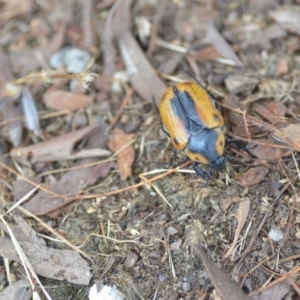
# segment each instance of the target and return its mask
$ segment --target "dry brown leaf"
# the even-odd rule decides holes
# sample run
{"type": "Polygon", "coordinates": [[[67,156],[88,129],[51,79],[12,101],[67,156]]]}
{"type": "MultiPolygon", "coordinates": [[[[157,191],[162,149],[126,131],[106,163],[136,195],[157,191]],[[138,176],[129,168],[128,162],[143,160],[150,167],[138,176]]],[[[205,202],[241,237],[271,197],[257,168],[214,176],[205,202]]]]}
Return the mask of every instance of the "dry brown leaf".
{"type": "MultiPolygon", "coordinates": [[[[233,130],[234,134],[241,136],[247,136],[247,132],[244,119],[242,114],[234,112],[228,109],[227,114],[227,118],[233,130]]],[[[232,108],[232,109],[236,109],[240,108],[238,98],[232,94],[228,94],[225,96],[224,103],[225,105],[232,108]]],[[[252,122],[249,121],[247,124],[248,128],[248,130],[251,136],[261,132],[260,128],[257,125],[253,126],[252,122]]]]}
{"type": "Polygon", "coordinates": [[[235,216],[237,220],[238,224],[236,229],[234,239],[230,248],[224,256],[224,258],[228,258],[231,254],[234,249],[235,248],[239,238],[241,231],[243,228],[247,219],[250,207],[250,199],[248,198],[244,198],[246,199],[241,199],[243,200],[239,202],[239,206],[236,212],[235,216]]]}
{"type": "Polygon", "coordinates": [[[16,106],[12,101],[8,101],[2,110],[3,114],[4,121],[8,121],[8,130],[9,138],[12,143],[14,147],[18,147],[21,143],[22,133],[23,128],[21,120],[21,114],[20,107],[16,106]],[[14,119],[14,121],[10,120],[14,119]]]}
{"type": "MultiPolygon", "coordinates": [[[[25,241],[30,242],[37,245],[44,246],[46,247],[46,243],[44,239],[38,236],[34,230],[28,224],[24,219],[16,215],[14,215],[14,221],[15,221],[17,225],[14,225],[10,224],[10,228],[13,233],[15,237],[18,241],[25,241]]],[[[0,226],[0,228],[4,231],[8,233],[8,231],[5,225],[1,221],[0,226]]]]}
{"type": "Polygon", "coordinates": [[[277,122],[282,121],[282,119],[277,116],[269,109],[264,105],[257,103],[255,103],[252,107],[254,111],[263,117],[271,123],[273,124],[277,122]]]}
{"type": "MultiPolygon", "coordinates": [[[[253,155],[258,158],[262,160],[268,159],[269,160],[278,160],[282,155],[279,149],[278,152],[275,147],[268,145],[270,142],[266,140],[262,139],[256,139],[253,143],[249,143],[247,146],[248,151],[253,155]],[[255,141],[261,142],[265,144],[256,144],[255,141]]],[[[272,143],[273,145],[275,144],[273,143],[272,143]]]]}
{"type": "Polygon", "coordinates": [[[114,21],[120,50],[129,78],[131,84],[135,91],[144,99],[146,99],[151,102],[153,96],[158,106],[160,99],[165,91],[166,87],[162,80],[158,77],[155,71],[149,62],[130,31],[130,1],[124,0],[118,3],[117,3],[114,21]]]}
{"type": "Polygon", "coordinates": [[[241,289],[230,277],[230,276],[222,272],[216,265],[216,264],[209,260],[206,254],[200,249],[196,249],[193,247],[201,258],[206,270],[209,275],[213,285],[218,292],[223,298],[225,300],[251,300],[251,298],[241,290],[241,289]]]}
{"type": "MultiPolygon", "coordinates": [[[[92,276],[89,265],[86,260],[83,259],[80,254],[72,250],[62,250],[54,249],[43,246],[27,241],[18,241],[27,258],[32,265],[37,274],[48,278],[52,278],[58,280],[66,280],[72,283],[86,285],[88,285],[92,276]]],[[[10,260],[21,262],[21,260],[16,250],[14,245],[10,239],[4,237],[0,237],[0,249],[3,256],[10,260]]]]}
{"type": "Polygon", "coordinates": [[[29,283],[27,280],[23,279],[17,281],[12,283],[1,291],[0,294],[0,299],[5,299],[7,300],[16,299],[28,300],[32,299],[31,296],[31,291],[29,288],[29,283]]]}
{"type": "MultiPolygon", "coordinates": [[[[79,193],[88,186],[93,185],[98,179],[106,176],[114,164],[115,163],[102,163],[97,165],[93,165],[88,167],[83,167],[86,165],[93,164],[99,160],[96,158],[87,158],[79,160],[74,164],[75,170],[72,170],[64,174],[59,181],[53,184],[49,188],[49,190],[57,194],[63,195],[60,197],[53,197],[53,195],[43,191],[38,192],[32,199],[23,204],[24,207],[35,215],[43,215],[52,212],[52,217],[55,217],[53,211],[57,210],[55,215],[61,214],[60,208],[72,202],[77,198],[79,193]],[[68,194],[68,199],[66,199],[62,196],[68,194]]],[[[88,138],[87,148],[107,148],[107,137],[102,133],[106,131],[107,126],[104,121],[100,119],[99,122],[98,129],[88,138]]]]}
{"type": "Polygon", "coordinates": [[[239,182],[241,186],[245,187],[249,187],[253,185],[257,184],[264,180],[265,176],[268,174],[269,170],[265,167],[261,166],[256,166],[258,167],[251,168],[243,174],[241,176],[239,182]]]}
{"type": "MultiPolygon", "coordinates": [[[[43,276],[60,280],[67,280],[74,283],[87,285],[92,275],[89,267],[86,261],[76,251],[70,250],[59,250],[48,248],[44,239],[40,238],[28,223],[22,218],[14,214],[14,220],[16,221],[17,225],[8,224],[16,239],[20,244],[23,251],[37,273],[43,276]],[[84,272],[83,275],[79,273],[84,272]]],[[[11,260],[20,261],[20,258],[13,243],[10,239],[3,237],[0,241],[0,248],[1,254],[11,260]]],[[[1,229],[8,233],[7,227],[2,223],[0,223],[1,229]]]]}
{"type": "Polygon", "coordinates": [[[104,149],[84,149],[77,153],[74,153],[74,147],[76,143],[91,134],[96,130],[97,130],[98,124],[93,125],[89,126],[53,139],[33,145],[28,146],[20,148],[12,149],[10,153],[11,157],[23,164],[30,167],[32,164],[40,162],[58,161],[91,157],[95,157],[111,155],[109,151],[104,149]]]}
{"type": "Polygon", "coordinates": [[[278,61],[276,65],[276,75],[277,77],[288,73],[289,71],[289,65],[290,59],[287,57],[281,57],[278,61]]]}
{"type": "MultiPolygon", "coordinates": [[[[46,214],[65,206],[78,198],[78,194],[83,191],[87,187],[93,185],[98,179],[107,176],[112,166],[112,163],[105,163],[90,167],[83,167],[76,170],[70,171],[63,175],[59,181],[53,184],[49,188],[49,190],[57,194],[62,195],[61,197],[55,197],[46,192],[41,191],[30,200],[23,205],[29,211],[36,215],[41,215],[46,214]],[[63,195],[68,195],[67,201],[63,196],[63,195]]],[[[74,165],[74,167],[78,167],[83,166],[86,164],[96,163],[94,162],[98,159],[86,159],[78,161],[74,165]]],[[[59,210],[56,214],[52,214],[53,219],[62,213],[59,210]]]]}
{"type": "Polygon", "coordinates": [[[280,101],[271,101],[269,102],[265,102],[264,105],[266,107],[277,116],[280,117],[284,117],[286,113],[287,109],[285,105],[280,101]]]}
{"type": "MultiPolygon", "coordinates": [[[[120,175],[123,180],[126,180],[132,173],[132,164],[135,158],[135,154],[134,149],[132,145],[129,145],[117,155],[117,159],[119,168],[120,175]]],[[[115,152],[119,150],[124,146],[131,142],[134,138],[134,134],[127,134],[122,130],[117,128],[113,130],[109,139],[109,143],[108,144],[111,151],[115,152]]]]}
{"type": "Polygon", "coordinates": [[[278,283],[263,291],[258,294],[255,295],[251,298],[254,300],[271,300],[269,299],[276,300],[280,300],[285,299],[285,297],[289,292],[291,288],[291,287],[287,280],[286,280],[282,282],[278,282],[278,283]]]}
{"type": "MultiPolygon", "coordinates": [[[[12,189],[13,187],[12,193],[14,197],[14,201],[16,202],[19,200],[32,190],[33,188],[32,184],[29,183],[23,180],[23,179],[18,178],[13,182],[12,183],[12,189]]],[[[29,180],[37,184],[38,185],[41,183],[42,179],[42,177],[40,176],[36,176],[34,177],[28,177],[29,180]]]]}
{"type": "Polygon", "coordinates": [[[94,99],[94,95],[88,95],[78,94],[70,92],[59,90],[53,89],[49,89],[43,96],[43,100],[46,106],[47,107],[54,110],[58,110],[58,111],[67,109],[68,110],[78,110],[78,109],[87,107],[93,100],[94,99]]]}
{"type": "Polygon", "coordinates": [[[300,128],[300,124],[298,123],[294,123],[296,124],[290,124],[286,126],[279,129],[279,131],[272,133],[272,135],[276,141],[283,142],[283,143],[288,142],[291,146],[295,148],[295,150],[300,151],[300,134],[299,136],[300,128]]]}
{"type": "MultiPolygon", "coordinates": [[[[55,193],[62,195],[62,197],[54,197],[48,193],[41,191],[23,205],[29,211],[36,215],[40,215],[52,212],[70,203],[77,199],[79,193],[86,187],[94,184],[98,179],[106,176],[114,163],[104,163],[88,167],[84,167],[82,166],[97,162],[98,158],[86,158],[76,162],[73,167],[78,168],[64,174],[59,181],[53,184],[49,188],[49,190],[55,193]],[[68,200],[63,197],[65,194],[69,195],[68,200]]],[[[107,136],[103,134],[108,126],[102,120],[97,130],[88,138],[87,148],[106,148],[107,144],[107,136]]],[[[57,210],[56,216],[62,212],[57,210]]]]}
{"type": "Polygon", "coordinates": [[[235,63],[237,67],[238,66],[242,67],[244,65],[236,54],[232,49],[231,47],[219,32],[212,21],[211,21],[208,26],[207,31],[207,35],[211,43],[218,52],[223,56],[229,59],[235,63]]]}

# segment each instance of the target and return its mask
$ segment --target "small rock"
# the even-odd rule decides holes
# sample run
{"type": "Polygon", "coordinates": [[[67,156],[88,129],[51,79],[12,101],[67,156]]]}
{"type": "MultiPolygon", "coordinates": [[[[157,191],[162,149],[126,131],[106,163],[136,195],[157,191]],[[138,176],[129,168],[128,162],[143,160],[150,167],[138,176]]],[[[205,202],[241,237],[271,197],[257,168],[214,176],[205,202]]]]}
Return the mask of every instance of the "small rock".
{"type": "Polygon", "coordinates": [[[177,234],[179,232],[173,227],[171,226],[170,225],[167,229],[168,234],[171,235],[177,234]]]}
{"type": "Polygon", "coordinates": [[[75,47],[65,47],[56,52],[50,59],[49,63],[50,65],[53,69],[57,69],[61,67],[64,67],[68,73],[80,73],[84,71],[92,55],[88,52],[75,47]]]}
{"type": "Polygon", "coordinates": [[[129,268],[133,267],[136,263],[138,259],[138,254],[137,256],[134,252],[130,252],[127,257],[125,262],[125,266],[128,268],[129,268]]]}
{"type": "Polygon", "coordinates": [[[226,78],[225,81],[226,86],[229,92],[235,94],[246,94],[246,95],[250,94],[255,87],[259,84],[259,80],[256,78],[252,77],[244,76],[241,74],[234,74],[236,75],[231,75],[226,78]]]}
{"type": "Polygon", "coordinates": [[[163,273],[159,273],[159,281],[162,282],[166,280],[167,278],[167,276],[163,273]]]}
{"type": "Polygon", "coordinates": [[[185,282],[184,284],[183,282],[182,288],[184,292],[190,292],[192,288],[192,286],[189,282],[185,282]]]}
{"type": "Polygon", "coordinates": [[[170,244],[170,249],[172,250],[179,251],[182,244],[182,240],[177,240],[179,241],[176,241],[170,244]]]}
{"type": "Polygon", "coordinates": [[[276,242],[278,242],[282,240],[284,236],[284,234],[280,229],[275,226],[271,226],[271,229],[268,234],[271,239],[276,242]]]}
{"type": "Polygon", "coordinates": [[[241,176],[239,182],[241,186],[245,187],[249,187],[259,183],[264,180],[269,171],[268,169],[262,166],[256,166],[258,167],[251,168],[243,174],[241,176]]]}

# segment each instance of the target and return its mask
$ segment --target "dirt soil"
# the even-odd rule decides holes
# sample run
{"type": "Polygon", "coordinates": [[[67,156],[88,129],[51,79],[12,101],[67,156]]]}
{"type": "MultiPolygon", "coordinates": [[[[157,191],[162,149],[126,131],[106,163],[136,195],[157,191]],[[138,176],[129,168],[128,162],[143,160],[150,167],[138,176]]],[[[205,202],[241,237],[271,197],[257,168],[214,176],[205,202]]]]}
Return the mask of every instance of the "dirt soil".
{"type": "MultiPolygon", "coordinates": [[[[0,2],[0,193],[0,299],[117,299],[181,300],[208,299],[252,299],[263,300],[300,299],[299,275],[300,243],[299,153],[300,149],[300,1],[278,0],[221,1],[205,0],[118,0],[55,1],[12,0],[0,2]],[[204,179],[196,174],[184,151],[179,151],[175,161],[172,144],[163,130],[157,107],[166,88],[184,81],[198,82],[213,97],[226,122],[226,171],[219,172],[204,165],[199,166],[211,175],[204,179]],[[104,295],[106,287],[117,293],[113,296],[104,295]]],[[[179,132],[182,124],[174,124],[174,132],[179,132]]]]}

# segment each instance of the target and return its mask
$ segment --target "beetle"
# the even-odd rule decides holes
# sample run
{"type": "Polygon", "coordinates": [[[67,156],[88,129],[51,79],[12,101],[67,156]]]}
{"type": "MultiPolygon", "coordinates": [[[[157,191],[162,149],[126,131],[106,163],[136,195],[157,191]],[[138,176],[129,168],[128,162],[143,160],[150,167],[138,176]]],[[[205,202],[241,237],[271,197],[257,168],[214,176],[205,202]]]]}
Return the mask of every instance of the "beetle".
{"type": "Polygon", "coordinates": [[[163,129],[169,136],[175,149],[184,151],[188,158],[192,159],[194,169],[197,174],[204,178],[209,175],[209,171],[205,172],[197,165],[200,163],[208,166],[217,171],[221,171],[225,169],[225,159],[224,154],[226,125],[223,117],[216,107],[212,97],[201,85],[191,82],[183,82],[167,88],[160,101],[158,110],[163,124],[163,129]]]}

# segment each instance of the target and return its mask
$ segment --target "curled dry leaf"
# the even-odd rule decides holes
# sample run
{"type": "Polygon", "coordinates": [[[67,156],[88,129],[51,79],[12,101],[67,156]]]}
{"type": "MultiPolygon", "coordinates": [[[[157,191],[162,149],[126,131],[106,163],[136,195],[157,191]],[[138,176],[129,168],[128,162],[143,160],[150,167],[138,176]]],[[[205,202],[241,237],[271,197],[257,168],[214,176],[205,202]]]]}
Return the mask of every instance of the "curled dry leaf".
{"type": "Polygon", "coordinates": [[[245,187],[249,187],[253,185],[257,184],[264,180],[265,176],[268,174],[269,170],[265,167],[261,166],[257,166],[257,167],[252,168],[247,171],[243,174],[241,175],[240,180],[239,182],[241,186],[245,187]]]}
{"type": "Polygon", "coordinates": [[[62,110],[66,109],[71,111],[86,107],[93,101],[94,97],[93,95],[86,95],[78,94],[60,90],[53,89],[49,89],[43,96],[43,100],[46,106],[47,107],[54,110],[62,110]]]}
{"type": "MultiPolygon", "coordinates": [[[[134,149],[132,145],[128,145],[125,149],[118,153],[117,158],[120,173],[121,179],[126,180],[132,173],[131,167],[135,157],[135,154],[134,149]]],[[[133,139],[134,138],[134,134],[127,134],[123,131],[120,129],[114,129],[111,134],[108,145],[109,145],[109,149],[114,152],[118,151],[119,150],[123,147],[130,143],[133,139]]]]}
{"type": "Polygon", "coordinates": [[[97,129],[98,125],[95,124],[64,135],[47,141],[25,147],[20,148],[12,149],[10,154],[12,158],[17,160],[24,165],[29,166],[32,164],[40,162],[59,161],[64,160],[84,158],[86,157],[105,156],[110,155],[110,151],[103,149],[84,149],[77,153],[73,153],[75,144],[79,141],[91,134],[97,129]]]}
{"type": "Polygon", "coordinates": [[[239,206],[236,212],[235,216],[237,220],[238,224],[236,229],[234,239],[232,245],[225,255],[224,254],[224,258],[228,258],[229,257],[236,246],[237,243],[242,229],[243,229],[245,222],[246,222],[250,207],[250,199],[246,198],[239,202],[239,206]]]}

